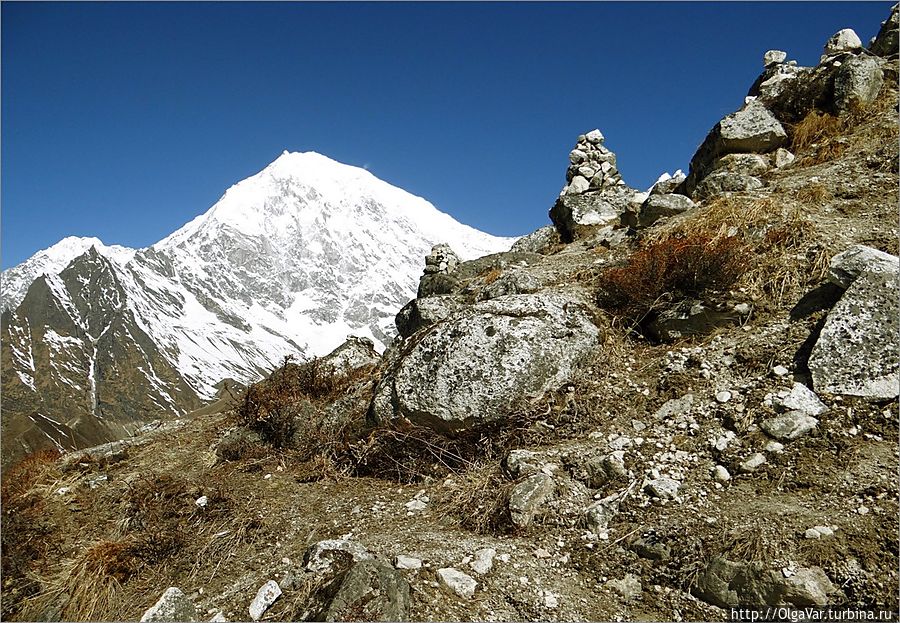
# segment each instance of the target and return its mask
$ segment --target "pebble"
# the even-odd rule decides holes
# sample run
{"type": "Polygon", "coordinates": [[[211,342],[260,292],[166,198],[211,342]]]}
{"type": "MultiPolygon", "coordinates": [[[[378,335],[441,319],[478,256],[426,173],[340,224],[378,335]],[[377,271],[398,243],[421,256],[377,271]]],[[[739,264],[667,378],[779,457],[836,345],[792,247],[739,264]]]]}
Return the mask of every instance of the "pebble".
{"type": "Polygon", "coordinates": [[[765,456],[760,453],[755,453],[750,457],[739,465],[739,467],[742,472],[749,473],[754,471],[767,462],[765,456]]]}
{"type": "Polygon", "coordinates": [[[719,392],[715,396],[715,398],[718,402],[723,404],[728,402],[732,398],[732,394],[729,390],[724,390],[719,392]]]}
{"type": "Polygon", "coordinates": [[[720,482],[725,482],[730,480],[731,476],[727,469],[721,465],[716,465],[713,471],[713,475],[715,479],[720,482]]]}
{"type": "Polygon", "coordinates": [[[787,368],[781,365],[776,365],[772,370],[773,374],[780,377],[786,376],[790,372],[787,368]]]}
{"type": "Polygon", "coordinates": [[[541,559],[549,558],[551,555],[549,551],[543,548],[539,548],[534,551],[534,556],[541,559]]]}
{"type": "Polygon", "coordinates": [[[468,565],[477,573],[481,575],[487,574],[492,568],[494,559],[496,555],[496,550],[492,548],[483,548],[476,551],[474,555],[474,559],[468,565]]]}
{"type": "Polygon", "coordinates": [[[784,449],[784,445],[781,443],[773,440],[768,442],[764,448],[765,452],[781,453],[784,449]]]}
{"type": "Polygon", "coordinates": [[[273,580],[269,580],[260,588],[249,606],[249,613],[252,620],[258,621],[269,607],[281,596],[282,592],[278,583],[273,580]]]}
{"type": "Polygon", "coordinates": [[[456,594],[461,597],[470,598],[474,596],[477,585],[476,580],[470,576],[452,567],[450,568],[442,568],[437,571],[438,577],[442,585],[456,594]]]}
{"type": "Polygon", "coordinates": [[[205,495],[200,497],[195,500],[195,505],[200,508],[203,508],[207,506],[209,499],[208,501],[208,496],[205,495]]]}
{"type": "Polygon", "coordinates": [[[869,513],[869,508],[865,506],[861,506],[857,509],[857,513],[860,515],[864,515],[869,513]]]}
{"type": "Polygon", "coordinates": [[[422,568],[422,560],[414,557],[402,555],[395,556],[394,564],[395,568],[413,570],[422,568]]]}

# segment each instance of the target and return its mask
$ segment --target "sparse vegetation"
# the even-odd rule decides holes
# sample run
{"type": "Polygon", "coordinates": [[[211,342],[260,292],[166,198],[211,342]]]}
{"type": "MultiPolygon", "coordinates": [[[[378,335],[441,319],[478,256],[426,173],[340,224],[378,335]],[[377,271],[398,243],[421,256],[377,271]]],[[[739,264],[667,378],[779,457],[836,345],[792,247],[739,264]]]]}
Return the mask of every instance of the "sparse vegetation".
{"type": "Polygon", "coordinates": [[[747,268],[745,247],[738,238],[733,236],[715,237],[700,235],[677,236],[649,243],[630,256],[625,266],[608,270],[600,275],[598,301],[599,305],[623,317],[633,326],[637,327],[647,320],[657,311],[689,297],[701,296],[711,291],[725,290],[737,281],[747,268]]]}

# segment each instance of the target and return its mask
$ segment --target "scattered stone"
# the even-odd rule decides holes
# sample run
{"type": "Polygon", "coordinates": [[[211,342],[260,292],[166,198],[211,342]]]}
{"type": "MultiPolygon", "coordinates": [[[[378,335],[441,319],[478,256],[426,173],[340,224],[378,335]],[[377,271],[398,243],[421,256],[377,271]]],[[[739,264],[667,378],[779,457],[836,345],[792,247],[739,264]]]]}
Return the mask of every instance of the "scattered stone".
{"type": "Polygon", "coordinates": [[[513,524],[520,528],[528,527],[545,502],[552,496],[555,488],[553,478],[543,473],[537,473],[527,478],[513,488],[510,494],[509,505],[510,517],[513,524]]]}
{"type": "Polygon", "coordinates": [[[862,49],[862,43],[855,31],[851,29],[847,28],[839,31],[833,35],[826,43],[824,50],[824,55],[828,56],[845,52],[850,52],[862,49]]]}
{"type": "Polygon", "coordinates": [[[671,478],[662,477],[650,481],[645,486],[645,490],[652,496],[664,500],[677,499],[678,493],[681,483],[671,478]]]}
{"type": "Polygon", "coordinates": [[[771,65],[783,63],[787,58],[787,52],[779,50],[768,50],[764,55],[763,60],[763,64],[765,68],[771,65]]]}
{"type": "Polygon", "coordinates": [[[422,568],[422,560],[418,558],[402,555],[397,555],[394,560],[394,565],[397,569],[408,570],[414,570],[422,568]]]}
{"type": "Polygon", "coordinates": [[[779,440],[786,441],[794,440],[806,434],[815,429],[818,424],[818,419],[803,412],[795,410],[763,421],[760,426],[767,434],[779,440]]]}
{"type": "Polygon", "coordinates": [[[476,551],[473,560],[468,564],[474,571],[480,575],[485,575],[493,568],[493,561],[496,555],[496,550],[492,548],[483,548],[476,551]]]}
{"type": "Polygon", "coordinates": [[[607,529],[609,523],[618,512],[619,504],[619,494],[614,494],[593,503],[585,510],[586,523],[589,530],[598,535],[607,529]]]}
{"type": "Polygon", "coordinates": [[[667,545],[656,538],[652,536],[643,536],[634,542],[632,547],[637,554],[641,557],[650,560],[656,560],[663,561],[668,560],[671,556],[671,548],[667,545]]]}
{"type": "Polygon", "coordinates": [[[783,409],[799,411],[807,415],[814,416],[818,416],[828,411],[828,408],[825,406],[814,392],[801,383],[794,383],[790,392],[786,397],[773,399],[783,409]]]}
{"type": "Polygon", "coordinates": [[[833,530],[829,527],[825,526],[815,526],[815,527],[807,529],[804,534],[805,538],[812,540],[828,537],[834,534],[833,530]]]}
{"type": "Polygon", "coordinates": [[[849,288],[852,284],[862,273],[867,271],[892,274],[898,272],[898,257],[864,245],[855,245],[835,256],[830,260],[828,280],[844,289],[849,288]]]}
{"type": "Polygon", "coordinates": [[[732,397],[732,392],[727,390],[723,390],[716,393],[715,397],[716,401],[723,404],[728,402],[732,397]]]}
{"type": "Polygon", "coordinates": [[[553,609],[558,608],[559,602],[558,596],[553,593],[549,591],[543,591],[543,603],[545,608],[549,609],[553,609]]]}
{"type": "Polygon", "coordinates": [[[367,560],[353,564],[344,576],[338,589],[322,618],[315,620],[336,621],[359,620],[366,621],[403,621],[408,619],[410,602],[410,588],[404,576],[387,564],[373,560],[367,560]]]}
{"type": "Polygon", "coordinates": [[[177,587],[168,587],[158,601],[142,615],[140,622],[167,622],[190,621],[198,621],[199,615],[191,600],[177,587]]]}
{"type": "Polygon", "coordinates": [[[204,495],[195,500],[195,505],[200,508],[203,508],[207,506],[209,500],[208,496],[204,495]]]}
{"type": "Polygon", "coordinates": [[[740,464],[739,467],[740,471],[746,473],[751,473],[767,462],[766,457],[760,453],[755,453],[740,464]]]}
{"type": "Polygon", "coordinates": [[[786,167],[793,163],[795,159],[795,155],[786,149],[784,148],[778,148],[774,154],[774,165],[776,169],[781,169],[786,167]]]}
{"type": "Polygon", "coordinates": [[[865,506],[862,506],[858,507],[856,512],[860,515],[865,515],[869,513],[869,508],[865,506]]]}
{"type": "Polygon", "coordinates": [[[766,452],[781,453],[784,449],[784,445],[779,442],[771,440],[765,445],[764,449],[766,452]]]}
{"type": "Polygon", "coordinates": [[[209,623],[223,623],[228,621],[223,612],[223,611],[219,610],[209,619],[209,623]]]}
{"type": "Polygon", "coordinates": [[[544,548],[539,548],[534,551],[534,556],[539,559],[545,559],[551,557],[551,553],[544,548]]]}
{"type": "Polygon", "coordinates": [[[269,580],[260,588],[251,603],[248,610],[252,621],[258,621],[262,616],[281,595],[282,591],[278,583],[273,580],[269,580]]]}
{"type": "Polygon", "coordinates": [[[509,451],[505,462],[507,470],[512,478],[516,479],[522,476],[538,472],[540,471],[541,464],[536,453],[528,450],[517,449],[509,451]]]}
{"type": "Polygon", "coordinates": [[[638,576],[628,572],[622,579],[607,581],[606,585],[621,595],[627,601],[632,601],[640,597],[642,590],[642,586],[638,576]]]}
{"type": "Polygon", "coordinates": [[[788,368],[781,365],[776,365],[772,370],[773,374],[780,377],[786,376],[789,372],[788,368]]]}
{"type": "Polygon", "coordinates": [[[824,572],[818,567],[794,569],[789,577],[760,563],[734,563],[722,558],[714,558],[698,578],[694,592],[705,601],[724,608],[735,607],[741,604],[753,604],[807,606],[814,605],[823,606],[829,603],[829,598],[836,590],[824,572]]]}
{"type": "Polygon", "coordinates": [[[474,596],[477,585],[476,580],[470,576],[452,567],[438,569],[437,573],[440,583],[447,589],[461,597],[469,599],[474,596]]]}
{"type": "Polygon", "coordinates": [[[725,467],[721,465],[716,465],[713,471],[713,475],[714,479],[720,482],[725,482],[731,479],[731,475],[725,467]]]}

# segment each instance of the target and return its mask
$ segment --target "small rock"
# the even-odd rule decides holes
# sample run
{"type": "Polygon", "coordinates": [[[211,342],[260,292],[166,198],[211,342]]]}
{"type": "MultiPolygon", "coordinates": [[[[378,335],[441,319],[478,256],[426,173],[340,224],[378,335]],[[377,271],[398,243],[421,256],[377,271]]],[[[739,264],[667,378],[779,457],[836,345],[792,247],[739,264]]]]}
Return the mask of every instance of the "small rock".
{"type": "Polygon", "coordinates": [[[810,528],[805,531],[805,538],[811,540],[818,539],[822,536],[820,532],[814,528],[810,528]]]}
{"type": "Polygon", "coordinates": [[[640,597],[642,590],[642,586],[640,582],[639,577],[631,573],[627,573],[622,579],[616,580],[609,580],[606,585],[621,595],[627,601],[631,601],[640,597]]]}
{"type": "Polygon", "coordinates": [[[824,55],[830,55],[858,50],[862,48],[862,43],[855,31],[851,29],[847,28],[839,31],[832,36],[827,42],[824,48],[824,55]]]}
{"type": "Polygon", "coordinates": [[[207,506],[209,499],[207,498],[209,497],[204,495],[200,497],[195,500],[195,505],[200,508],[203,508],[207,506]]]}
{"type": "Polygon", "coordinates": [[[715,398],[719,403],[726,403],[732,398],[732,394],[729,390],[724,390],[716,393],[715,398]]]}
{"type": "Polygon", "coordinates": [[[818,424],[818,420],[814,417],[808,415],[800,411],[792,411],[767,420],[761,422],[761,428],[769,435],[779,440],[794,440],[802,436],[815,429],[818,424]]]}
{"type": "Polygon", "coordinates": [[[716,465],[713,471],[713,475],[714,479],[720,482],[725,482],[730,480],[731,476],[727,469],[721,465],[716,465]]]}
{"type": "Polygon", "coordinates": [[[452,567],[438,569],[437,573],[439,580],[444,587],[461,597],[466,598],[473,598],[477,585],[476,580],[470,576],[452,567]]]}
{"type": "Polygon", "coordinates": [[[554,609],[558,607],[559,603],[558,597],[550,591],[544,591],[543,596],[543,600],[544,606],[548,609],[554,609]]]}
{"type": "Polygon", "coordinates": [[[764,455],[760,453],[755,453],[750,457],[739,465],[739,470],[745,473],[750,473],[766,463],[767,461],[764,455]]]}
{"type": "Polygon", "coordinates": [[[834,531],[831,527],[818,525],[813,527],[822,537],[826,537],[833,536],[834,531]]]}
{"type": "Polygon", "coordinates": [[[769,50],[764,54],[763,61],[764,67],[768,67],[770,65],[783,63],[787,57],[787,52],[779,50],[769,50]]]}
{"type": "Polygon", "coordinates": [[[604,137],[599,129],[595,129],[585,134],[585,140],[594,145],[602,143],[604,141],[604,137]]]}
{"type": "Polygon", "coordinates": [[[534,555],[536,558],[543,559],[549,558],[552,555],[549,551],[543,548],[539,548],[534,551],[534,555]]]}
{"type": "Polygon", "coordinates": [[[228,619],[224,615],[223,611],[220,610],[214,614],[212,618],[209,619],[209,623],[222,623],[227,622],[228,619]]]}
{"type": "Polygon", "coordinates": [[[663,477],[652,480],[645,486],[645,490],[651,495],[663,500],[672,499],[676,499],[681,483],[671,478],[663,477]]]}
{"type": "Polygon", "coordinates": [[[858,507],[857,512],[860,515],[865,515],[869,513],[869,508],[865,506],[862,506],[858,507]]]}
{"type": "Polygon", "coordinates": [[[514,487],[510,494],[509,505],[510,516],[514,525],[524,528],[530,525],[535,515],[553,493],[555,488],[553,478],[543,473],[539,473],[530,476],[514,487]]]}
{"type": "Polygon", "coordinates": [[[280,586],[273,580],[269,580],[260,588],[251,603],[248,610],[252,621],[258,621],[262,616],[281,595],[282,593],[280,586]]]}
{"type": "Polygon", "coordinates": [[[487,574],[492,569],[494,557],[496,556],[496,550],[492,548],[483,548],[476,551],[474,555],[474,559],[469,563],[470,568],[480,575],[487,574]]]}
{"type": "Polygon", "coordinates": [[[795,158],[794,154],[784,148],[779,148],[775,151],[774,158],[774,164],[777,170],[786,167],[794,162],[795,158]]]}
{"type": "Polygon", "coordinates": [[[784,447],[782,443],[772,440],[765,445],[764,450],[767,452],[779,453],[783,451],[784,447]]]}
{"type": "Polygon", "coordinates": [[[168,587],[157,602],[143,614],[139,621],[143,622],[198,621],[198,614],[195,607],[189,598],[178,587],[168,587]]]}
{"type": "Polygon", "coordinates": [[[776,365],[772,370],[773,374],[780,377],[786,376],[790,372],[787,368],[781,365],[776,365]]]}
{"type": "Polygon", "coordinates": [[[424,510],[427,506],[427,502],[426,502],[421,499],[414,499],[404,504],[407,510],[412,512],[424,510]]]}
{"type": "Polygon", "coordinates": [[[690,412],[693,405],[694,398],[692,394],[687,394],[679,398],[670,400],[663,404],[654,414],[654,418],[658,420],[667,420],[672,419],[679,415],[684,415],[690,412]]]}
{"type": "Polygon", "coordinates": [[[397,555],[394,560],[394,564],[395,568],[400,569],[413,570],[422,568],[422,560],[418,558],[402,555],[397,555]]]}
{"type": "Polygon", "coordinates": [[[790,392],[787,396],[778,400],[781,407],[787,410],[796,410],[810,416],[818,416],[826,412],[828,409],[821,401],[815,393],[804,385],[800,383],[794,383],[790,392]]]}

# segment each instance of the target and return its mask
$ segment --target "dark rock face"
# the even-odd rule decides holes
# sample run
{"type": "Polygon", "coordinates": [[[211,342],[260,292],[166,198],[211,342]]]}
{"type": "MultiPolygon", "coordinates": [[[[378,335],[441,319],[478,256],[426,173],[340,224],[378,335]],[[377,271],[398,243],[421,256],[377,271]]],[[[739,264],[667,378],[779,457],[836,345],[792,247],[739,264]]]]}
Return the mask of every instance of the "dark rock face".
{"type": "Polygon", "coordinates": [[[892,8],[889,18],[881,25],[879,32],[872,43],[869,49],[872,53],[882,57],[891,58],[896,58],[900,52],[898,49],[900,38],[898,38],[898,29],[900,26],[900,4],[895,4],[892,8]]]}

